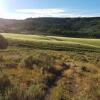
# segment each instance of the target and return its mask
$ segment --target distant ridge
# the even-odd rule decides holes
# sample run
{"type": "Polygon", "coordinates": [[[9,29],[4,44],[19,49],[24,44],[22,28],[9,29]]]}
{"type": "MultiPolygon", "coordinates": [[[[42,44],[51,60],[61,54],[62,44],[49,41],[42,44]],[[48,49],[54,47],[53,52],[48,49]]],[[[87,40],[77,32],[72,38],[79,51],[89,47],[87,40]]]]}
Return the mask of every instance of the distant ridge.
{"type": "Polygon", "coordinates": [[[46,17],[48,18],[28,18],[24,20],[5,19],[0,18],[0,32],[3,33],[16,33],[33,34],[49,35],[64,36],[69,37],[73,37],[90,38],[100,38],[100,17],[90,17],[84,18],[86,17],[80,18],[50,18],[46,17]]]}

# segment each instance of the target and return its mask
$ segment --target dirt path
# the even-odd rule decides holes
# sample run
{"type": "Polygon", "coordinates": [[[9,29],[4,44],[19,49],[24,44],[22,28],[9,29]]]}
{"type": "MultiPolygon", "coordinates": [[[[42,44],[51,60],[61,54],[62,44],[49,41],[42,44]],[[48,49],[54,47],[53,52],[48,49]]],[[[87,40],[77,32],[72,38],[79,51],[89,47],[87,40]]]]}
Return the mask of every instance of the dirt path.
{"type": "MultiPolygon", "coordinates": [[[[49,85],[49,89],[48,89],[44,98],[44,100],[50,100],[50,97],[54,88],[57,87],[57,84],[59,80],[63,77],[63,74],[65,70],[69,70],[66,68],[65,67],[62,71],[57,74],[55,79],[53,83],[53,85],[52,83],[50,87],[49,85]]],[[[73,98],[74,94],[78,91],[75,90],[77,90],[75,84],[76,86],[76,71],[73,67],[72,70],[73,74],[72,74],[70,79],[68,79],[69,81],[69,86],[68,84],[69,90],[69,91],[73,98]]]]}
{"type": "Polygon", "coordinates": [[[53,90],[57,85],[58,82],[63,76],[64,71],[68,68],[63,68],[57,75],[56,73],[56,77],[53,83],[53,84],[50,85],[48,90],[47,90],[46,94],[44,98],[44,100],[50,100],[50,95],[51,95],[53,90]]]}

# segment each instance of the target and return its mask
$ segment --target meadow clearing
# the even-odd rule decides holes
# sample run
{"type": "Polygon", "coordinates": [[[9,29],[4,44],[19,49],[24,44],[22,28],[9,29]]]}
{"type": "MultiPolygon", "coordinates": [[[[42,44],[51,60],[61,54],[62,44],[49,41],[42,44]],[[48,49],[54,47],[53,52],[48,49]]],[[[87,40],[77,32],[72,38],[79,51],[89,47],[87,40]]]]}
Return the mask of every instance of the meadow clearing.
{"type": "Polygon", "coordinates": [[[87,50],[94,51],[92,50],[96,51],[95,50],[99,51],[100,49],[100,39],[90,39],[74,38],[62,37],[52,36],[36,35],[31,35],[15,34],[1,33],[4,37],[8,39],[8,41],[12,41],[13,43],[14,45],[14,43],[18,45],[18,44],[20,45],[32,47],[34,48],[45,49],[61,50],[64,51],[69,49],[72,50],[78,49],[81,50],[81,49],[83,50],[87,50]]]}
{"type": "Polygon", "coordinates": [[[52,36],[38,35],[30,35],[18,34],[14,34],[8,33],[10,34],[6,33],[1,33],[4,37],[8,39],[12,39],[24,41],[39,42],[48,42],[55,43],[59,43],[64,44],[62,43],[75,44],[79,44],[84,46],[84,45],[88,46],[92,46],[95,47],[100,48],[100,39],[91,39],[77,38],[72,38],[64,37],[52,36]]]}

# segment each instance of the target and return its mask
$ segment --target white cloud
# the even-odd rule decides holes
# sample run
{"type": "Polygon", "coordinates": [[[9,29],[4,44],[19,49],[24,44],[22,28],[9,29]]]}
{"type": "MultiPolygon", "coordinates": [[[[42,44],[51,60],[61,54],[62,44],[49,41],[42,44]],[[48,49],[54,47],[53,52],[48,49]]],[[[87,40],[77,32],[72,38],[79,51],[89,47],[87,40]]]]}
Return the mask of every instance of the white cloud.
{"type": "Polygon", "coordinates": [[[48,14],[60,13],[64,13],[65,11],[62,9],[54,8],[56,9],[20,9],[16,10],[17,12],[24,13],[30,13],[43,14],[47,13],[48,14]]]}
{"type": "Polygon", "coordinates": [[[77,9],[71,10],[66,10],[57,8],[53,8],[51,9],[19,9],[15,11],[18,13],[23,14],[29,17],[29,16],[34,18],[35,17],[84,17],[99,16],[100,14],[100,13],[97,13],[93,14],[93,12],[88,12],[90,11],[86,12],[88,11],[77,10],[79,9],[75,10],[77,9]]]}
{"type": "Polygon", "coordinates": [[[93,15],[93,12],[90,12],[78,10],[73,9],[75,10],[69,10],[71,9],[67,10],[57,8],[53,8],[51,9],[18,9],[13,13],[6,13],[8,12],[4,13],[2,13],[1,12],[0,17],[4,18],[13,19],[23,19],[31,17],[35,18],[38,17],[88,17],[95,16],[93,17],[97,16],[100,16],[100,13],[94,13],[93,15]]]}
{"type": "Polygon", "coordinates": [[[71,11],[67,10],[69,11],[65,11],[64,9],[54,8],[52,9],[18,9],[16,10],[17,14],[19,14],[24,15],[24,18],[26,14],[27,17],[29,17],[29,16],[34,18],[35,17],[77,17],[82,16],[75,13],[76,12],[71,11]]]}
{"type": "Polygon", "coordinates": [[[16,12],[22,14],[27,14],[32,16],[30,17],[58,17],[56,16],[60,17],[60,14],[62,14],[66,12],[62,9],[54,8],[56,9],[20,9],[16,10],[16,12]]]}

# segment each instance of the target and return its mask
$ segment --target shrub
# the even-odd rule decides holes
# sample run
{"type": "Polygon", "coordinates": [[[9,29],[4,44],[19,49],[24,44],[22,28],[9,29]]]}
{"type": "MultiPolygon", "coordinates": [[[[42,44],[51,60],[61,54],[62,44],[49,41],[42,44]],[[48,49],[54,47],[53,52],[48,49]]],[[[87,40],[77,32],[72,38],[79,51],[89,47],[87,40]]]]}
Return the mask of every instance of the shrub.
{"type": "Polygon", "coordinates": [[[51,92],[50,100],[72,100],[68,92],[67,91],[67,87],[64,85],[58,85],[57,87],[53,89],[52,94],[51,92]]]}
{"type": "Polygon", "coordinates": [[[6,98],[3,100],[27,100],[25,95],[25,91],[27,91],[19,86],[15,86],[15,87],[8,89],[8,91],[6,93],[4,98],[6,98]]]}
{"type": "Polygon", "coordinates": [[[6,100],[45,100],[41,98],[44,98],[45,90],[45,86],[42,84],[34,84],[28,88],[24,88],[19,86],[11,88],[11,90],[10,88],[6,94],[5,99],[6,100]]]}
{"type": "Polygon", "coordinates": [[[32,69],[33,67],[34,62],[33,57],[34,56],[29,56],[25,58],[24,58],[19,65],[20,66],[24,68],[27,68],[32,69]]]}
{"type": "Polygon", "coordinates": [[[45,100],[43,99],[46,91],[46,89],[45,85],[41,84],[35,84],[31,86],[30,86],[26,93],[26,94],[28,98],[28,100],[45,100]]]}
{"type": "Polygon", "coordinates": [[[8,43],[6,39],[1,35],[0,36],[0,49],[6,49],[8,45],[8,43]]]}
{"type": "Polygon", "coordinates": [[[3,56],[1,54],[0,56],[0,62],[3,62],[4,60],[3,56]]]}
{"type": "Polygon", "coordinates": [[[85,72],[95,73],[99,72],[97,71],[98,69],[94,66],[82,66],[81,69],[84,73],[85,72]]]}
{"type": "Polygon", "coordinates": [[[7,76],[5,75],[0,75],[0,92],[3,96],[5,92],[8,88],[12,87],[11,86],[11,83],[7,76]]]}
{"type": "Polygon", "coordinates": [[[32,55],[28,56],[21,61],[19,65],[19,66],[24,68],[33,69],[37,67],[38,68],[43,68],[41,67],[46,68],[48,68],[52,66],[53,66],[54,59],[48,55],[44,53],[40,53],[42,54],[38,54],[33,56],[32,55]]]}

